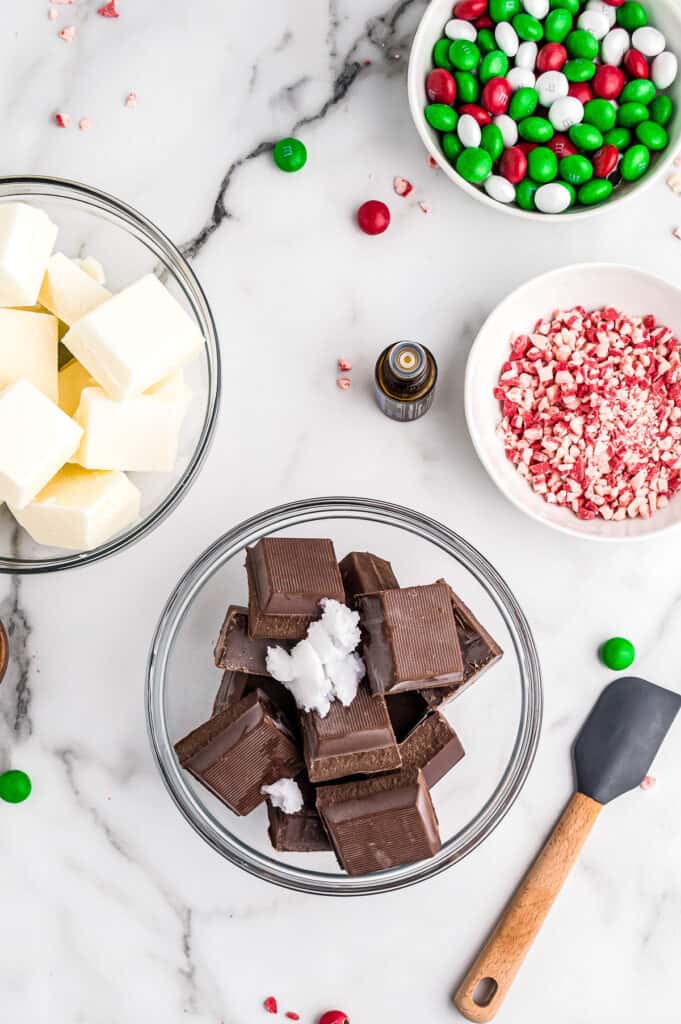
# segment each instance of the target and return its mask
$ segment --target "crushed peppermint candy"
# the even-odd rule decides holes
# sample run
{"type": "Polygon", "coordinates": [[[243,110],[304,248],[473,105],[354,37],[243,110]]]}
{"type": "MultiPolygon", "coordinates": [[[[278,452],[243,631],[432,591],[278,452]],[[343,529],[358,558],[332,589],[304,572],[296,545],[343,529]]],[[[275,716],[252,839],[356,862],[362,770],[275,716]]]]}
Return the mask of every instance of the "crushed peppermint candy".
{"type": "Polygon", "coordinates": [[[675,239],[681,240],[681,227],[678,227],[673,230],[672,234],[675,239]]]}
{"type": "Polygon", "coordinates": [[[78,128],[82,131],[86,131],[90,130],[92,126],[92,120],[88,117],[83,117],[79,122],[78,128]]]}
{"type": "Polygon", "coordinates": [[[296,1021],[300,1021],[300,1015],[293,1011],[286,1011],[285,1017],[290,1020],[296,1021]]]}
{"type": "Polygon", "coordinates": [[[72,42],[76,34],[76,30],[75,26],[71,25],[64,28],[58,34],[61,39],[67,42],[72,42]]]}
{"type": "Polygon", "coordinates": [[[49,6],[47,14],[49,21],[56,21],[58,17],[59,13],[55,6],[49,6]]]}
{"type": "Polygon", "coordinates": [[[396,194],[401,197],[407,197],[413,192],[414,188],[413,184],[408,180],[402,177],[396,176],[393,181],[393,188],[396,194]]]}
{"type": "Polygon", "coordinates": [[[667,184],[670,189],[677,194],[681,194],[681,173],[676,173],[667,178],[667,184]]]}
{"type": "Polygon", "coordinates": [[[135,91],[132,91],[127,94],[125,101],[125,106],[130,108],[137,106],[138,99],[137,95],[135,91]]]}
{"type": "Polygon", "coordinates": [[[640,785],[640,788],[645,791],[651,790],[656,786],[657,780],[655,776],[649,775],[645,776],[640,785]]]}
{"type": "Polygon", "coordinates": [[[339,377],[336,381],[337,387],[341,390],[345,391],[351,388],[352,382],[350,378],[344,377],[339,377]]]}
{"type": "Polygon", "coordinates": [[[430,154],[429,154],[427,159],[428,165],[431,168],[438,168],[438,163],[436,159],[430,154]]]}
{"type": "Polygon", "coordinates": [[[276,998],[273,996],[269,996],[264,1000],[263,1004],[264,1008],[268,1013],[273,1014],[278,1014],[278,1004],[276,998]]]}
{"type": "Polygon", "coordinates": [[[352,371],[352,363],[348,360],[341,357],[337,359],[337,364],[339,371],[344,372],[348,372],[352,371]]]}
{"type": "Polygon", "coordinates": [[[419,206],[422,212],[427,215],[431,213],[431,208],[429,204],[423,201],[419,201],[419,206]]]}
{"type": "Polygon", "coordinates": [[[56,124],[60,127],[64,128],[68,128],[70,124],[71,120],[70,114],[66,113],[56,113],[55,118],[56,124]]]}
{"type": "Polygon", "coordinates": [[[588,312],[581,306],[571,310],[554,312],[550,319],[539,320],[531,333],[514,337],[509,358],[503,365],[494,395],[501,403],[502,419],[497,429],[509,460],[537,494],[550,504],[571,509],[581,520],[645,518],[666,507],[681,485],[681,345],[670,328],[657,323],[654,316],[634,317],[612,308],[588,312]]]}
{"type": "Polygon", "coordinates": [[[116,8],[115,0],[111,0],[96,11],[100,16],[110,18],[118,18],[120,15],[116,8]]]}

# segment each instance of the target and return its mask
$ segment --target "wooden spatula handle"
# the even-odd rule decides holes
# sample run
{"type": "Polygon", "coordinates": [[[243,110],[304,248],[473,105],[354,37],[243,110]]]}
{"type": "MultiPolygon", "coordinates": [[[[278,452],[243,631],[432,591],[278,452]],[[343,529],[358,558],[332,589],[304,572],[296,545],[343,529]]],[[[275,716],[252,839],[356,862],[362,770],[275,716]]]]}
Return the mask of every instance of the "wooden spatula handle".
{"type": "Polygon", "coordinates": [[[470,1021],[483,1023],[492,1020],[498,1011],[521,965],[579,854],[602,808],[601,804],[578,792],[572,798],[543,849],[519,886],[491,935],[457,991],[454,1000],[457,1009],[470,1021]],[[474,993],[482,981],[487,991],[487,999],[478,994],[478,1001],[474,1001],[474,993]]]}

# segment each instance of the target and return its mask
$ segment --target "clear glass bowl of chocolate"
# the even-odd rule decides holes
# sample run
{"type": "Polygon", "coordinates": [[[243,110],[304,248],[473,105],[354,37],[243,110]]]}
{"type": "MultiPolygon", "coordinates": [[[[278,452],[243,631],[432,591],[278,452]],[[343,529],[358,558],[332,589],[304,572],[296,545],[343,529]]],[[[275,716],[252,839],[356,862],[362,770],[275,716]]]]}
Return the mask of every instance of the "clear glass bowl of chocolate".
{"type": "MultiPolygon", "coordinates": [[[[150,650],[146,684],[146,712],[151,745],[166,787],[183,818],[224,858],[258,877],[295,890],[332,895],[360,895],[384,892],[414,884],[445,870],[468,855],[494,831],[519,795],[534,759],[542,718],[542,687],[538,656],[527,620],[507,584],[479,552],[447,527],[411,510],[375,500],[356,498],[322,498],[288,504],[253,517],[223,535],[197,559],[178,583],[161,616],[150,650]],[[229,605],[248,606],[246,551],[270,537],[331,539],[339,561],[351,552],[371,552],[390,563],[401,588],[423,587],[444,579],[456,596],[452,601],[463,662],[461,680],[437,697],[435,688],[378,695],[387,705],[406,770],[406,733],[437,705],[439,728],[446,733],[453,727],[466,753],[450,757],[453,767],[423,796],[425,768],[398,776],[390,757],[369,775],[362,773],[373,759],[344,762],[343,774],[351,773],[349,799],[371,792],[384,810],[384,792],[394,793],[397,805],[409,786],[435,809],[441,840],[414,862],[353,875],[342,869],[333,853],[314,848],[294,853],[274,850],[268,834],[268,810],[263,802],[251,810],[253,793],[240,795],[240,817],[215,795],[225,779],[223,768],[207,780],[205,753],[219,731],[243,715],[267,729],[284,775],[296,773],[288,738],[279,735],[268,695],[257,697],[245,676],[246,687],[237,696],[238,710],[226,708],[223,674],[213,659],[219,636],[217,659],[224,657],[222,625],[229,605]],[[196,733],[209,720],[212,725],[196,733]]],[[[317,787],[333,832],[339,803],[331,789],[342,781],[325,779],[317,787]]],[[[271,830],[290,827],[286,814],[271,819],[271,830]]],[[[314,827],[304,835],[310,847],[323,846],[314,827]]],[[[328,763],[344,751],[335,746],[328,763]]]]}
{"type": "MultiPolygon", "coordinates": [[[[216,426],[220,393],[220,359],[217,335],[210,308],[198,280],[177,247],[147,218],[121,201],[87,185],[60,179],[36,177],[7,177],[0,180],[0,204],[24,203],[43,210],[59,229],[56,249],[73,258],[94,257],[105,270],[107,287],[115,293],[148,274],[155,274],[197,327],[204,341],[197,358],[184,369],[188,400],[179,440],[178,457],[169,472],[130,472],[129,478],[141,494],[139,513],[125,528],[89,550],[73,550],[40,545],[19,525],[5,504],[0,504],[0,573],[41,573],[86,565],[117,553],[143,538],[166,518],[190,490],[203,463],[216,426]]],[[[64,367],[69,357],[62,345],[59,364],[64,367]]]]}

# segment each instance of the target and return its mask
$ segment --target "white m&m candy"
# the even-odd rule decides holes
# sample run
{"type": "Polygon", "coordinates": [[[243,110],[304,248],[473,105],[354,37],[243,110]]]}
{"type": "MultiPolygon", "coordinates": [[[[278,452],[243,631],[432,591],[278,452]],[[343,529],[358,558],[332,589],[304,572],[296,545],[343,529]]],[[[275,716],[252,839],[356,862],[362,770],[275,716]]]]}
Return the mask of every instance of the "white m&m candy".
{"type": "Polygon", "coordinates": [[[539,101],[542,106],[549,107],[557,100],[568,96],[569,88],[569,82],[566,76],[562,72],[556,71],[547,71],[537,78],[535,87],[539,97],[539,101]]]}
{"type": "Polygon", "coordinates": [[[507,73],[506,78],[511,87],[512,91],[515,92],[522,88],[534,88],[536,79],[534,72],[528,69],[516,66],[507,73]]]}
{"type": "Polygon", "coordinates": [[[515,64],[517,68],[524,68],[530,70],[534,70],[538,55],[538,47],[536,42],[530,41],[526,41],[521,43],[518,49],[515,60],[515,64]]]}
{"type": "Polygon", "coordinates": [[[522,5],[525,11],[536,19],[542,20],[548,15],[550,7],[549,0],[522,0],[522,5]]]}
{"type": "Polygon", "coordinates": [[[584,106],[576,97],[566,96],[555,101],[551,106],[548,113],[549,119],[555,130],[561,132],[565,132],[575,125],[582,123],[584,116],[584,106]]]}
{"type": "Polygon", "coordinates": [[[647,57],[652,58],[657,56],[665,50],[666,43],[665,38],[660,31],[650,26],[646,26],[638,29],[633,33],[632,40],[633,46],[647,57]]]}
{"type": "Polygon", "coordinates": [[[652,63],[651,74],[653,82],[657,88],[663,90],[668,88],[675,82],[678,72],[678,59],[673,53],[666,51],[657,56],[652,63]]]}
{"type": "Polygon", "coordinates": [[[601,44],[601,55],[604,63],[611,65],[618,66],[622,63],[624,56],[630,48],[631,44],[629,34],[625,29],[617,27],[611,30],[604,38],[601,44]]]}
{"type": "Polygon", "coordinates": [[[481,127],[475,118],[469,114],[465,114],[460,117],[457,127],[457,133],[460,141],[465,148],[476,148],[480,146],[481,140],[481,127]]]}
{"type": "Polygon", "coordinates": [[[597,11],[585,10],[580,16],[578,20],[578,27],[589,32],[598,40],[603,39],[607,34],[612,26],[608,18],[603,14],[597,11]]]}
{"type": "Polygon", "coordinates": [[[617,8],[604,0],[588,0],[586,7],[586,11],[602,14],[608,22],[610,29],[615,26],[617,15],[617,8]]]}
{"type": "Polygon", "coordinates": [[[515,57],[519,48],[519,38],[513,26],[508,22],[499,22],[495,29],[495,40],[499,49],[509,57],[515,57]]]}
{"type": "Polygon", "coordinates": [[[452,19],[445,25],[444,34],[451,40],[464,39],[472,42],[476,40],[477,36],[477,31],[475,27],[471,22],[460,19],[452,19]]]}
{"type": "Polygon", "coordinates": [[[514,185],[504,177],[500,175],[490,175],[484,183],[484,188],[486,192],[492,199],[505,204],[509,204],[515,200],[516,193],[514,185]]]}
{"type": "Polygon", "coordinates": [[[510,148],[516,145],[519,135],[517,124],[509,115],[504,114],[493,117],[493,122],[500,130],[505,148],[510,148]]]}
{"type": "Polygon", "coordinates": [[[555,182],[541,186],[535,194],[534,198],[535,206],[540,212],[548,214],[558,214],[563,212],[568,209],[572,200],[572,196],[570,192],[564,185],[555,182]]]}

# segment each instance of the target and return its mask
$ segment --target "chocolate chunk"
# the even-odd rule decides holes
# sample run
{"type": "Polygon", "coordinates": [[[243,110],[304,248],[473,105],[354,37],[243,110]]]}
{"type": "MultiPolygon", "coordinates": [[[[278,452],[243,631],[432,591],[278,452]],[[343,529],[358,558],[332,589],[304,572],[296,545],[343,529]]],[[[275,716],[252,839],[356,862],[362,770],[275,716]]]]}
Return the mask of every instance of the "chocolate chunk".
{"type": "Polygon", "coordinates": [[[463,682],[450,686],[437,688],[424,691],[423,695],[431,708],[437,708],[457,697],[503,656],[503,651],[467,606],[453,590],[449,587],[456,626],[464,664],[463,682]]]}
{"type": "Polygon", "coordinates": [[[358,600],[365,634],[364,654],[369,682],[374,693],[388,693],[448,685],[463,680],[463,661],[459,644],[449,589],[444,582],[431,585],[389,590],[360,596],[358,600]]]}
{"type": "Polygon", "coordinates": [[[372,593],[400,587],[389,561],[368,552],[351,552],[341,561],[339,566],[345,590],[348,603],[354,603],[356,597],[361,594],[372,593]]]}
{"type": "Polygon", "coordinates": [[[410,768],[387,775],[322,787],[317,790],[317,806],[341,866],[351,875],[363,875],[375,871],[416,862],[433,856],[441,847],[437,818],[423,773],[419,770],[410,768]]]}
{"type": "Polygon", "coordinates": [[[386,696],[386,701],[391,723],[398,743],[401,743],[426,715],[428,711],[428,701],[420,691],[405,691],[398,693],[393,693],[386,696]]]}
{"type": "Polygon", "coordinates": [[[213,708],[213,715],[236,704],[246,696],[259,689],[266,695],[276,709],[284,714],[287,726],[295,733],[297,726],[297,708],[292,694],[280,683],[268,676],[260,676],[252,675],[242,672],[235,672],[227,670],[223,675],[220,687],[216,695],[213,708]]]}
{"type": "Polygon", "coordinates": [[[216,667],[259,676],[267,676],[266,658],[269,642],[264,639],[251,639],[248,634],[248,612],[246,608],[231,605],[228,609],[214,652],[216,667]]]}
{"type": "Polygon", "coordinates": [[[292,641],[304,638],[309,624],[320,615],[319,603],[324,598],[334,599],[344,604],[345,595],[332,541],[325,539],[310,539],[267,537],[262,539],[252,548],[247,549],[246,560],[249,588],[249,637],[292,641]]]}
{"type": "Polygon", "coordinates": [[[316,807],[316,791],[303,774],[296,778],[303,797],[303,808],[294,814],[288,814],[273,805],[268,798],[267,805],[269,824],[269,836],[274,849],[281,852],[311,852],[331,850],[331,845],[316,807]]]}
{"type": "Polygon", "coordinates": [[[452,768],[465,756],[465,751],[456,733],[447,720],[437,713],[432,713],[422,720],[400,745],[400,751],[404,768],[414,768],[421,769],[428,787],[432,788],[452,768]]]}
{"type": "Polygon", "coordinates": [[[335,700],[325,718],[321,718],[316,711],[300,713],[300,722],[303,738],[304,754],[309,777],[312,782],[323,782],[357,774],[369,774],[394,770],[402,764],[384,698],[371,696],[367,684],[362,682],[352,703],[347,707],[335,700]]]}
{"type": "Polygon", "coordinates": [[[214,716],[175,745],[175,750],[181,765],[237,814],[247,815],[264,800],[261,787],[272,783],[283,777],[293,777],[302,770],[302,762],[292,736],[281,717],[263,692],[256,690],[237,703],[214,716]]]}

